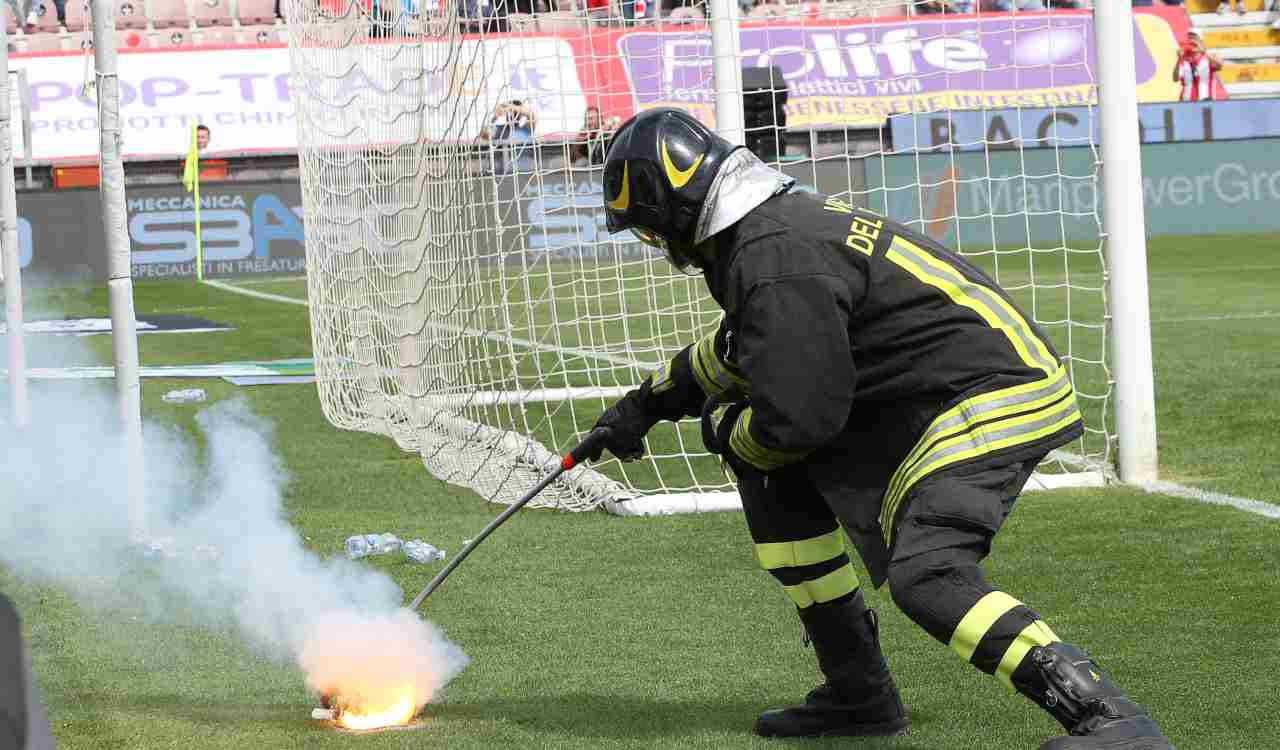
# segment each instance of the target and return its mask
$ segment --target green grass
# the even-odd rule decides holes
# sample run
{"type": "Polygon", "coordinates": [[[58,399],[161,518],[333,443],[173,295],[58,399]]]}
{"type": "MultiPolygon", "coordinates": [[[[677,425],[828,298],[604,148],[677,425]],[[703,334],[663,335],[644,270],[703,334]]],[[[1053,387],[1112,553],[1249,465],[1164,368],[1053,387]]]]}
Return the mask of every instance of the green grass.
{"type": "MultiPolygon", "coordinates": [[[[756,711],[800,698],[816,679],[811,652],[801,648],[799,623],[773,580],[756,568],[742,516],[727,514],[646,519],[526,510],[485,544],[423,608],[474,660],[429,710],[430,730],[352,738],[320,729],[307,719],[312,703],[295,668],[255,656],[230,635],[146,622],[126,604],[109,611],[83,610],[58,589],[21,582],[0,571],[0,587],[15,598],[24,617],[46,706],[62,748],[421,747],[852,747],[913,749],[1035,747],[1056,730],[1045,716],[953,656],[899,614],[883,592],[868,592],[883,617],[883,641],[914,722],[910,735],[886,741],[762,742],[748,734],[756,711]]],[[[1181,750],[1271,749],[1280,733],[1273,688],[1279,668],[1280,524],[1239,511],[1113,488],[1027,495],[996,542],[988,570],[997,584],[1036,607],[1061,636],[1083,644],[1156,715],[1181,750]]],[[[1156,240],[1150,254],[1158,419],[1163,476],[1208,489],[1280,503],[1277,378],[1280,368],[1280,263],[1275,236],[1156,240]],[[1185,320],[1264,313],[1271,317],[1185,320]]],[[[329,556],[349,533],[384,530],[425,538],[454,552],[497,512],[470,493],[436,481],[388,439],[333,429],[323,419],[313,386],[269,386],[244,389],[209,380],[201,383],[215,400],[243,393],[255,411],[276,423],[277,450],[292,476],[286,503],[292,523],[312,549],[329,556]]],[[[137,307],[141,313],[182,311],[235,325],[233,333],[141,336],[143,362],[171,364],[309,356],[311,346],[305,309],[174,282],[137,284],[137,307]]],[[[106,311],[103,289],[30,291],[30,306],[72,315],[106,311]]],[[[161,404],[160,394],[191,381],[145,380],[142,399],[149,418],[193,428],[194,407],[161,404]]],[[[439,568],[375,559],[411,597],[439,568]]],[[[279,294],[301,294],[301,282],[287,280],[253,287],[279,294]]],[[[31,365],[62,363],[74,353],[65,346],[31,365]]],[[[94,359],[108,360],[107,338],[93,337],[94,359]]],[[[84,383],[45,383],[40,388],[86,388],[84,383]]]]}

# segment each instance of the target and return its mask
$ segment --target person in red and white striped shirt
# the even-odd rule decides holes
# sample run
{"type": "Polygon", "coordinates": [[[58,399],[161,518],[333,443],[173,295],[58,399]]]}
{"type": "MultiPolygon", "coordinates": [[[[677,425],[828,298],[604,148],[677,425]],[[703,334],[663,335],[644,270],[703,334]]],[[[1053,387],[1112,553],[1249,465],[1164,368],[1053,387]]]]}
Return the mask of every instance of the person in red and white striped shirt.
{"type": "Polygon", "coordinates": [[[1181,53],[1172,73],[1172,80],[1182,84],[1180,101],[1198,101],[1222,98],[1217,72],[1222,68],[1221,60],[1208,51],[1205,46],[1202,34],[1198,29],[1193,28],[1188,31],[1181,53]]]}

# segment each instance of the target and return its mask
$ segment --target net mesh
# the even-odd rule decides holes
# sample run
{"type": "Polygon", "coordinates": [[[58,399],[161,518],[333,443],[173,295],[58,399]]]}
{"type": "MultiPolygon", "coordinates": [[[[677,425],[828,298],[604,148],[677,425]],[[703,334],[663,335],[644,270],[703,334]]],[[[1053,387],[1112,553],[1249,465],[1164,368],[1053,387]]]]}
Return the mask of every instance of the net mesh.
{"type": "MultiPolygon", "coordinates": [[[[684,106],[714,127],[717,92],[745,102],[747,144],[806,187],[903,220],[963,253],[994,276],[1052,337],[1073,374],[1089,427],[1085,438],[1057,456],[1072,465],[1106,466],[1111,456],[1103,265],[1098,214],[1090,14],[1084,10],[966,10],[964,3],[861,2],[735,6],[743,82],[717,85],[708,5],[697,1],[671,8],[643,1],[413,3],[409,0],[295,0],[286,4],[300,149],[314,351],[323,409],[339,427],[389,435],[436,474],[497,502],[511,502],[558,463],[557,455],[582,439],[608,404],[719,321],[720,311],[699,279],[685,276],[629,235],[610,235],[604,227],[601,166],[610,131],[633,112],[653,106],[684,106]],[[785,111],[785,128],[757,118],[785,111]]],[[[702,446],[696,423],[661,424],[649,435],[645,460],[579,467],[543,493],[536,504],[579,511],[612,500],[653,496],[718,497],[733,487],[702,446]]]]}

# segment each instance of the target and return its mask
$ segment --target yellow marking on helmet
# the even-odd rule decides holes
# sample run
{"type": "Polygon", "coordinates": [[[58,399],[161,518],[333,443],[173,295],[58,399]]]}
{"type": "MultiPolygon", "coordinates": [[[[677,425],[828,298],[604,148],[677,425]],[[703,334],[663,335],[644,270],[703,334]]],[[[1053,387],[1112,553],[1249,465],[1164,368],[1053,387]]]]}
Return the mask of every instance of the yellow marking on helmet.
{"type": "Polygon", "coordinates": [[[702,162],[705,154],[699,155],[692,165],[686,170],[677,169],[669,154],[666,141],[661,143],[661,156],[665,170],[669,180],[674,188],[679,189],[685,186],[689,181],[702,162]]]}
{"type": "Polygon", "coordinates": [[[629,163],[624,161],[624,169],[622,177],[622,187],[617,197],[607,203],[608,207],[616,211],[626,211],[629,207],[630,200],[629,191],[629,163]]]}

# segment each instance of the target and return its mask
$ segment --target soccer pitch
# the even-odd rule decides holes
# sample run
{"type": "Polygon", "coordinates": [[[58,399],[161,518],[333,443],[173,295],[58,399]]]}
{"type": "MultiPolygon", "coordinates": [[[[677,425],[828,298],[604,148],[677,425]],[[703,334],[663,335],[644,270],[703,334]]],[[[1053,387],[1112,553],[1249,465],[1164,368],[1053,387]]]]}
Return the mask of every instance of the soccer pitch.
{"type": "MultiPolygon", "coordinates": [[[[749,734],[756,712],[799,700],[819,679],[792,608],[771,578],[756,566],[742,516],[734,513],[643,519],[526,510],[481,547],[422,608],[473,660],[428,710],[427,730],[354,737],[326,730],[307,718],[313,701],[294,666],[262,659],[232,635],[145,621],[124,595],[111,610],[84,610],[57,588],[26,583],[0,571],[0,585],[20,607],[55,737],[63,748],[492,747],[568,748],[797,746],[926,749],[1035,747],[1058,729],[1041,711],[958,659],[899,614],[884,591],[866,593],[881,616],[884,647],[913,723],[908,735],[886,740],[763,741],[749,734]]],[[[987,570],[996,585],[1027,602],[1065,639],[1082,644],[1152,714],[1180,750],[1273,748],[1280,731],[1273,688],[1280,669],[1280,521],[1240,510],[1121,488],[1028,494],[997,539],[987,570]]],[[[1195,488],[1280,504],[1280,451],[1274,438],[1280,427],[1280,237],[1258,236],[1152,239],[1149,252],[1161,477],[1195,488]]],[[[436,481],[389,439],[334,429],[322,417],[314,386],[265,386],[241,389],[223,382],[145,379],[142,392],[146,418],[192,430],[199,405],[164,405],[163,392],[198,384],[216,401],[240,395],[275,425],[275,448],[291,475],[286,510],[309,549],[335,556],[350,533],[388,531],[456,551],[499,510],[471,493],[436,481]]],[[[234,332],[139,337],[143,364],[188,364],[308,357],[312,350],[305,307],[243,297],[190,283],[142,282],[136,289],[138,314],[181,312],[235,325],[234,332]]],[[[104,287],[29,291],[28,308],[70,315],[106,315],[104,287]]],[[[371,558],[411,596],[439,569],[394,558],[371,558]]],[[[303,298],[306,284],[296,279],[253,284],[253,290],[303,298]]],[[[1068,301],[1051,297],[1036,301],[1038,317],[1054,319],[1068,301]]],[[[101,382],[35,382],[35,389],[97,389],[101,382]]],[[[110,362],[107,337],[84,338],[97,362],[110,362]]],[[[1076,282],[1102,283],[1095,269],[1070,269],[1076,282]]],[[[47,365],[33,346],[31,367],[47,365]]],[[[1072,318],[1098,318],[1075,309],[1072,318]]]]}

